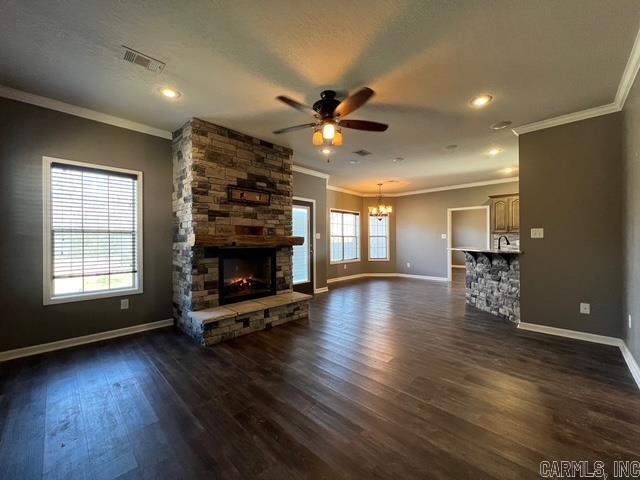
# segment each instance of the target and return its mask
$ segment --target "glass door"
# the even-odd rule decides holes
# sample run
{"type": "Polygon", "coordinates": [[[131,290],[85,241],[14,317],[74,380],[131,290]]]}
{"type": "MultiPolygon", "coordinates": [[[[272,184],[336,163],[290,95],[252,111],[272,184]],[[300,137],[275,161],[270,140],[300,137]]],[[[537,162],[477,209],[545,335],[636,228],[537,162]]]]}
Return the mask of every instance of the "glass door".
{"type": "Polygon", "coordinates": [[[293,247],[293,287],[294,291],[310,294],[313,294],[313,234],[312,230],[313,220],[313,203],[300,200],[293,200],[293,235],[303,237],[305,243],[293,247]]]}

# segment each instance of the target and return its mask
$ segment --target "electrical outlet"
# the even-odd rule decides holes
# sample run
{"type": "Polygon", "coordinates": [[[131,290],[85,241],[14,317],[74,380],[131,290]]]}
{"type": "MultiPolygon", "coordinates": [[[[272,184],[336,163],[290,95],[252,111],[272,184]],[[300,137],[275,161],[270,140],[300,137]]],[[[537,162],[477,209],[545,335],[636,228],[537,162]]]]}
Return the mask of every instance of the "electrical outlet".
{"type": "Polygon", "coordinates": [[[628,328],[631,329],[632,327],[632,317],[630,313],[628,316],[628,328]]]}
{"type": "Polygon", "coordinates": [[[531,228],[530,235],[531,239],[540,239],[544,238],[544,228],[531,228]]]}
{"type": "Polygon", "coordinates": [[[446,233],[442,233],[441,235],[441,239],[445,239],[447,238],[447,234],[446,233]]]}
{"type": "Polygon", "coordinates": [[[343,267],[344,270],[348,269],[347,268],[347,264],[344,264],[343,267]]]}
{"type": "Polygon", "coordinates": [[[321,234],[320,233],[316,233],[315,235],[315,239],[318,240],[322,239],[321,238],[321,234]]]}
{"type": "Polygon", "coordinates": [[[125,310],[129,308],[129,299],[121,299],[121,301],[120,306],[121,310],[125,310]]]}
{"type": "Polygon", "coordinates": [[[406,263],[407,268],[411,268],[411,263],[409,262],[406,263]]]}
{"type": "Polygon", "coordinates": [[[590,304],[588,303],[580,303],[580,313],[583,314],[590,314],[590,304]]]}

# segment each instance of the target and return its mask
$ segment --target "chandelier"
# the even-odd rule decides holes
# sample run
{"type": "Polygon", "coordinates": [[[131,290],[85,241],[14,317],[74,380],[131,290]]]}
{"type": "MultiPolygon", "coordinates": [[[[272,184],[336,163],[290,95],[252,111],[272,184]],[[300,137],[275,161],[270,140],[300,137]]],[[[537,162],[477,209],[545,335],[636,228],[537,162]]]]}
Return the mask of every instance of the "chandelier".
{"type": "Polygon", "coordinates": [[[377,217],[378,220],[382,220],[383,217],[387,217],[392,211],[392,206],[388,205],[383,202],[382,191],[381,191],[383,183],[378,183],[379,191],[377,199],[377,205],[368,207],[369,215],[377,217]]]}

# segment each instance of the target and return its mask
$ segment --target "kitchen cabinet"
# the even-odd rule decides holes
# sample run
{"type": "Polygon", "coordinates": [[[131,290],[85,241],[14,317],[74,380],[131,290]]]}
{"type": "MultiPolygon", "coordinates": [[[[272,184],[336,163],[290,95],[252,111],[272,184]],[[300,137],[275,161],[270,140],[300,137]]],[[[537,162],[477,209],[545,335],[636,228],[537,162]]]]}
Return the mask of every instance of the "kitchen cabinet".
{"type": "Polygon", "coordinates": [[[492,233],[518,233],[520,228],[519,221],[519,194],[503,194],[499,195],[490,196],[491,202],[491,229],[492,233]]]}

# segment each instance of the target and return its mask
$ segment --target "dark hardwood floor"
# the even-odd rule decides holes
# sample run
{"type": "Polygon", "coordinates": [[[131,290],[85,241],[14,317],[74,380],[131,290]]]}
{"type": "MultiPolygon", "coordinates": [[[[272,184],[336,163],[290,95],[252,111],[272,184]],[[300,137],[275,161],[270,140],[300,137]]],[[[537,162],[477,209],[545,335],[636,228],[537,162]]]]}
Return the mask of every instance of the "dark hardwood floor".
{"type": "Polygon", "coordinates": [[[640,395],[617,348],[518,331],[505,322],[465,306],[463,283],[449,285],[406,279],[370,279],[339,284],[313,300],[311,321],[292,323],[227,342],[210,349],[200,348],[170,329],[0,364],[0,479],[77,478],[191,478],[326,479],[349,478],[384,479],[432,478],[469,479],[494,478],[537,479],[540,460],[636,460],[640,458],[640,395]]]}

